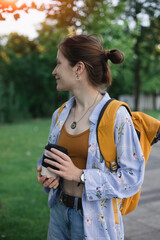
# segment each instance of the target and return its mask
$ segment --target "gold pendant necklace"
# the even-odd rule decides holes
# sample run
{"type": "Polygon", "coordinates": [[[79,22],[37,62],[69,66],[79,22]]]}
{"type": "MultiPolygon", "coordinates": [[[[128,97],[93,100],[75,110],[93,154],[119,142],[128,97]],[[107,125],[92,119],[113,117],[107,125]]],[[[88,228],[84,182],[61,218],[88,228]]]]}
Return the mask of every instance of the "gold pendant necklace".
{"type": "MultiPolygon", "coordinates": [[[[75,120],[71,123],[70,127],[72,128],[70,129],[75,129],[80,120],[84,117],[87,113],[94,105],[98,97],[99,93],[99,91],[93,103],[82,116],[78,121],[75,121],[75,120]]],[[[75,118],[75,110],[74,112],[74,120],[75,118]]]]}

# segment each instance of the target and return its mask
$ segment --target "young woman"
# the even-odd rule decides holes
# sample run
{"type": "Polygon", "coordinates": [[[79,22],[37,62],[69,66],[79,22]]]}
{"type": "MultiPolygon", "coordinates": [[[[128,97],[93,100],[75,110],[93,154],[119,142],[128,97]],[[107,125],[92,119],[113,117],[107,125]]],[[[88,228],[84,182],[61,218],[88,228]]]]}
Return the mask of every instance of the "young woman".
{"type": "MultiPolygon", "coordinates": [[[[48,240],[80,240],[84,239],[89,240],[120,240],[124,239],[124,233],[120,205],[118,205],[118,222],[115,220],[112,199],[117,198],[121,199],[129,197],[137,193],[142,184],[144,175],[144,160],[141,148],[131,119],[125,107],[121,106],[118,110],[115,117],[114,136],[117,154],[118,166],[117,171],[113,174],[106,164],[100,153],[99,146],[97,142],[96,127],[99,114],[103,106],[110,98],[107,92],[103,92],[104,86],[110,86],[112,79],[108,61],[117,64],[123,62],[124,58],[123,53],[118,50],[104,50],[101,41],[93,36],[83,35],[76,36],[65,38],[59,45],[57,56],[57,65],[52,73],[56,79],[58,91],[71,91],[73,96],[63,107],[61,114],[58,114],[58,109],[54,112],[48,142],[60,145],[68,149],[68,155],[60,151],[53,148],[45,153],[50,157],[57,161],[56,163],[47,159],[43,160],[60,170],[49,168],[47,169],[58,176],[54,177],[41,176],[41,168],[42,158],[40,159],[38,167],[38,182],[43,185],[46,192],[49,192],[49,205],[51,209],[48,233],[48,240]],[[118,130],[121,129],[121,134],[118,130]],[[57,114],[59,115],[57,121],[57,114]]],[[[110,151],[106,142],[106,151],[110,151]]]]}

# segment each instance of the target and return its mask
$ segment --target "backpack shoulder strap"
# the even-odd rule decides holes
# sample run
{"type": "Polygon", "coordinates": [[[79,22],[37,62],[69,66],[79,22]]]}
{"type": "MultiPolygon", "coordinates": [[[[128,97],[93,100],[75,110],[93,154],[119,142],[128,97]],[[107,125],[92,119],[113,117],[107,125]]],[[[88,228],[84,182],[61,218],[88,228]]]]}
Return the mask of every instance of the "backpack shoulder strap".
{"type": "Polygon", "coordinates": [[[116,148],[114,138],[114,132],[115,116],[117,111],[120,106],[125,106],[127,109],[130,115],[132,115],[129,106],[125,103],[114,99],[110,99],[110,100],[106,102],[101,111],[98,118],[97,123],[96,134],[97,132],[97,141],[99,145],[100,151],[104,159],[106,164],[112,171],[116,171],[118,166],[117,165],[116,152],[116,148]]]}
{"type": "Polygon", "coordinates": [[[104,105],[100,112],[97,123],[97,130],[104,113],[104,111],[106,115],[107,113],[105,112],[108,107],[108,116],[106,117],[113,118],[114,118],[117,111],[120,106],[125,106],[131,117],[132,115],[131,111],[130,109],[128,105],[129,104],[127,104],[124,102],[118,101],[120,100],[114,100],[116,99],[112,98],[108,100],[104,105]],[[112,111],[112,115],[110,115],[110,111],[112,111]]]}

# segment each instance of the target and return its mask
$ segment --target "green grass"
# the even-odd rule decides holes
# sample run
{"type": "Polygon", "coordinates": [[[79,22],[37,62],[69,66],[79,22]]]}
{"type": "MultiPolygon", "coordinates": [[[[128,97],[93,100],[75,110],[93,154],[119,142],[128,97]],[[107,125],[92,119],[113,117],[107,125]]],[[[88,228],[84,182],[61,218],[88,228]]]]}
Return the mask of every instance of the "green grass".
{"type": "Polygon", "coordinates": [[[37,175],[36,168],[37,162],[42,153],[47,140],[51,120],[40,120],[34,121],[33,120],[21,124],[5,125],[0,125],[0,239],[13,240],[45,240],[47,232],[49,217],[49,209],[47,203],[47,195],[43,193],[43,188],[37,181],[37,175]]]}

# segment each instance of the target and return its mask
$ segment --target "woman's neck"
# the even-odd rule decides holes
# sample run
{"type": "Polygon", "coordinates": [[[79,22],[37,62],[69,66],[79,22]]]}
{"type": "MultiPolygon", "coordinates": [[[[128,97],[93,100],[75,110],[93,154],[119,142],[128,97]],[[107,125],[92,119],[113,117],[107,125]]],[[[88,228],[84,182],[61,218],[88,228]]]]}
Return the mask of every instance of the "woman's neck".
{"type": "Polygon", "coordinates": [[[94,103],[95,106],[98,101],[99,103],[99,101],[102,97],[98,90],[95,88],[87,88],[82,90],[80,89],[79,89],[73,92],[73,93],[75,97],[75,105],[76,109],[80,109],[78,110],[83,111],[88,108],[94,103]]]}

